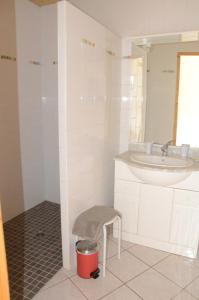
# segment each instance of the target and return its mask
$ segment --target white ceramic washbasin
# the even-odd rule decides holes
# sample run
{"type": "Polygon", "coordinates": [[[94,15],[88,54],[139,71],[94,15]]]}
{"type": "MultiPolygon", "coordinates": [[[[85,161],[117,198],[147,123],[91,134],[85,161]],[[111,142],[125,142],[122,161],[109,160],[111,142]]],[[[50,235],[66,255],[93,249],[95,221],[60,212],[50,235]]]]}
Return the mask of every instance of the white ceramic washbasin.
{"type": "Polygon", "coordinates": [[[132,173],[139,179],[147,183],[152,184],[164,186],[168,186],[173,185],[187,178],[192,172],[192,168],[195,162],[191,159],[184,159],[180,157],[166,157],[155,155],[148,155],[144,153],[134,153],[130,155],[130,162],[129,166],[132,173]]]}
{"type": "Polygon", "coordinates": [[[151,167],[149,166],[168,168],[184,168],[191,167],[193,164],[193,160],[191,159],[185,159],[178,157],[161,156],[155,155],[148,155],[144,153],[137,153],[130,156],[131,161],[134,162],[145,165],[151,167]]]}

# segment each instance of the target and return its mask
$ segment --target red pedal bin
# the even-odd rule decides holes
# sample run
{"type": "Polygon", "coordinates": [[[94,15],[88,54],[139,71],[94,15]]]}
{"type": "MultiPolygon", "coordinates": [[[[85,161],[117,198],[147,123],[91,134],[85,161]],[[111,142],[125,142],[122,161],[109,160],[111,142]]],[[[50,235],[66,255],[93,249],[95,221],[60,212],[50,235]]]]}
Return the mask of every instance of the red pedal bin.
{"type": "Polygon", "coordinates": [[[98,267],[98,250],[97,243],[89,241],[90,240],[81,240],[76,243],[77,263],[77,271],[78,275],[82,278],[88,279],[93,278],[95,279],[99,277],[99,273],[100,271],[98,267]]]}

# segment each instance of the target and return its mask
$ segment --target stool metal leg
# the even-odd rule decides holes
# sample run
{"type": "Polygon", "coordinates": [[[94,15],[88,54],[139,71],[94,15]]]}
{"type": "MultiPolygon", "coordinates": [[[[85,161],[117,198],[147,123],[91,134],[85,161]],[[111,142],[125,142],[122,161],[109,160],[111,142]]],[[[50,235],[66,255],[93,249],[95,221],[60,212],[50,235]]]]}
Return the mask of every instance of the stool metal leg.
{"type": "Polygon", "coordinates": [[[106,269],[106,262],[107,246],[107,232],[106,225],[103,225],[103,239],[104,237],[103,244],[103,277],[105,277],[106,269]]]}
{"type": "Polygon", "coordinates": [[[121,219],[118,215],[118,259],[120,259],[121,255],[121,219]]]}

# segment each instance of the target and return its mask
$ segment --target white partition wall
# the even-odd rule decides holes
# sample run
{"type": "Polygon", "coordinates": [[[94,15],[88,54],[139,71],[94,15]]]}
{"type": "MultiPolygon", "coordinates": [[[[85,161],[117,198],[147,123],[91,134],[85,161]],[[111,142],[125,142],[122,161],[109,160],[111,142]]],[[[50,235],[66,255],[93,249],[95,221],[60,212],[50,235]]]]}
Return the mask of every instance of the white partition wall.
{"type": "Polygon", "coordinates": [[[43,160],[42,137],[42,123],[41,80],[41,21],[40,8],[29,1],[23,0],[15,0],[16,14],[16,24],[17,46],[17,67],[19,107],[20,136],[21,150],[22,170],[24,201],[24,208],[26,210],[38,204],[44,200],[44,175],[43,160]],[[35,60],[35,64],[31,63],[35,60]]]}
{"type": "Polygon", "coordinates": [[[60,173],[60,191],[61,213],[61,219],[62,241],[63,265],[65,268],[70,269],[71,267],[71,256],[70,254],[72,250],[71,248],[72,244],[71,237],[72,239],[70,224],[69,216],[70,212],[69,207],[69,201],[68,178],[68,143],[67,114],[67,12],[66,8],[67,8],[66,2],[60,2],[58,5],[58,57],[59,61],[58,72],[58,103],[59,125],[59,151],[60,173]]]}
{"type": "Polygon", "coordinates": [[[58,203],[60,202],[59,189],[59,161],[58,138],[58,85],[57,62],[57,4],[40,7],[29,1],[25,0],[15,0],[16,18],[17,54],[18,84],[19,106],[20,136],[21,148],[22,168],[25,211],[45,200],[58,203]]]}
{"type": "Polygon", "coordinates": [[[62,223],[64,266],[68,268],[74,263],[74,257],[72,254],[68,260],[69,250],[71,254],[74,249],[73,239],[71,231],[75,218],[83,211],[94,205],[113,205],[113,157],[118,152],[119,144],[120,105],[121,76],[121,40],[97,22],[67,2],[63,1],[59,3],[58,17],[59,47],[59,120],[60,154],[61,197],[62,213],[62,223]]]}
{"type": "Polygon", "coordinates": [[[50,201],[60,203],[59,186],[59,166],[58,137],[58,49],[57,42],[58,44],[57,27],[57,5],[54,4],[41,7],[41,33],[42,55],[42,66],[41,70],[42,86],[42,108],[43,148],[44,170],[44,198],[50,201]]]}

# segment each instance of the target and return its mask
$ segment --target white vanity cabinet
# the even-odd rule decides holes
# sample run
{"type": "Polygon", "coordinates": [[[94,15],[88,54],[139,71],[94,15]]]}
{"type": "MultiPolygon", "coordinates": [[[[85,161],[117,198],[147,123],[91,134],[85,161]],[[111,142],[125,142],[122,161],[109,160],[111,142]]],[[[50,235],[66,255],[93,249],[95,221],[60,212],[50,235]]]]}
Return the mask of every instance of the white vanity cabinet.
{"type": "Polygon", "coordinates": [[[138,234],[144,237],[149,238],[155,239],[161,241],[169,241],[172,207],[172,202],[173,192],[171,189],[158,186],[154,186],[145,184],[140,184],[140,194],[139,209],[138,230],[138,234]]]}
{"type": "Polygon", "coordinates": [[[139,196],[140,192],[140,184],[135,182],[130,181],[120,180],[119,179],[115,181],[115,207],[116,207],[118,211],[122,212],[123,219],[122,222],[122,227],[125,232],[128,232],[137,233],[138,219],[139,196]]]}
{"type": "MultiPolygon", "coordinates": [[[[195,257],[197,253],[199,234],[199,192],[190,190],[188,188],[182,189],[182,183],[180,189],[174,186],[170,187],[165,187],[146,184],[140,181],[131,173],[127,164],[117,159],[115,165],[115,193],[114,206],[122,215],[122,238],[132,242],[162,250],[190,257],[195,257]]],[[[114,235],[117,236],[117,231],[114,227],[114,235]]]]}
{"type": "Polygon", "coordinates": [[[189,247],[197,251],[199,235],[199,208],[198,204],[199,200],[199,194],[198,192],[183,190],[176,190],[175,188],[174,193],[173,207],[172,214],[171,227],[170,242],[174,244],[180,245],[185,247],[189,247]]]}

